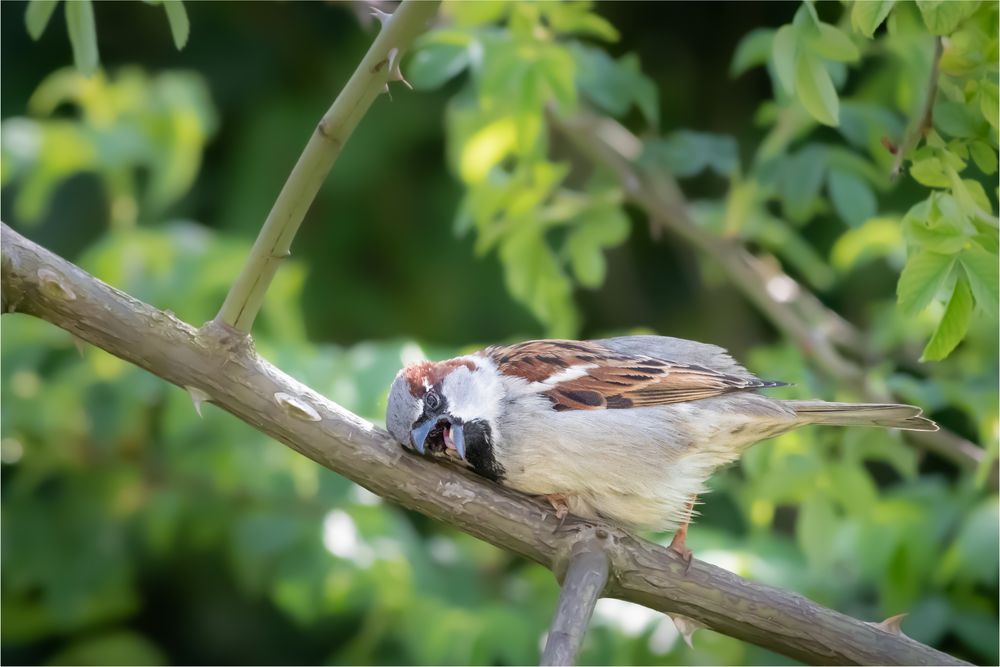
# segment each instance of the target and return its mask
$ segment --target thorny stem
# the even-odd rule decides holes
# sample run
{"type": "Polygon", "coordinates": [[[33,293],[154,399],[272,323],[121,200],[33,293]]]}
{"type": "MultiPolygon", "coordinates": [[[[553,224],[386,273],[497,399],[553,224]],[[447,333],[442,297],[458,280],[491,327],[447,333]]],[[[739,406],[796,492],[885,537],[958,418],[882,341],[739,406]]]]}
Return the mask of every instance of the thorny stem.
{"type": "Polygon", "coordinates": [[[319,122],[275,202],[253,246],[246,262],[215,319],[243,333],[249,333],[270,284],[282,260],[290,255],[290,246],[297,231],[321,186],[348,139],[364,115],[392,78],[399,78],[399,59],[415,37],[424,30],[437,9],[438,0],[405,0],[392,15],[382,15],[383,24],[380,32],[336,100],[319,122]]]}
{"type": "Polygon", "coordinates": [[[920,114],[906,134],[903,142],[897,147],[896,155],[890,175],[893,180],[897,179],[901,172],[904,161],[910,153],[933,126],[933,108],[938,88],[940,58],[943,52],[943,46],[941,37],[936,37],[934,51],[927,89],[922,108],[920,114]]]}

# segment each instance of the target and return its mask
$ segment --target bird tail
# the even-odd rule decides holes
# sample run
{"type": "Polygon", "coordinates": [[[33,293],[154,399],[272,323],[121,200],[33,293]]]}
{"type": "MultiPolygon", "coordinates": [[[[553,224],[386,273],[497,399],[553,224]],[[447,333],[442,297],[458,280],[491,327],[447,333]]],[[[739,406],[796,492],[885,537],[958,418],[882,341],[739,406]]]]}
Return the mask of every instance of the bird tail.
{"type": "Polygon", "coordinates": [[[801,423],[808,424],[846,425],[875,426],[917,431],[936,431],[940,428],[936,423],[922,416],[922,410],[915,406],[896,404],[856,404],[819,401],[783,401],[786,405],[794,410],[801,423]]]}

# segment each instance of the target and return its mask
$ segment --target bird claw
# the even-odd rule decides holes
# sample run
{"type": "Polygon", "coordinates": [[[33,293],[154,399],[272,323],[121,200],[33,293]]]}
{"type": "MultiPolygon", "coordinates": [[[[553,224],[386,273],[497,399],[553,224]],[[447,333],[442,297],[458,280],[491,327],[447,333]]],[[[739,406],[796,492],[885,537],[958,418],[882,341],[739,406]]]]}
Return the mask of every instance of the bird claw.
{"type": "Polygon", "coordinates": [[[560,521],[553,532],[559,532],[563,527],[566,519],[569,514],[569,508],[566,500],[566,496],[562,494],[557,493],[555,494],[546,494],[544,497],[551,505],[555,511],[555,517],[560,521]]]}
{"type": "Polygon", "coordinates": [[[691,549],[687,547],[685,542],[686,538],[686,526],[676,532],[668,548],[680,557],[685,562],[684,573],[686,575],[690,569],[693,558],[693,553],[691,549]]]}

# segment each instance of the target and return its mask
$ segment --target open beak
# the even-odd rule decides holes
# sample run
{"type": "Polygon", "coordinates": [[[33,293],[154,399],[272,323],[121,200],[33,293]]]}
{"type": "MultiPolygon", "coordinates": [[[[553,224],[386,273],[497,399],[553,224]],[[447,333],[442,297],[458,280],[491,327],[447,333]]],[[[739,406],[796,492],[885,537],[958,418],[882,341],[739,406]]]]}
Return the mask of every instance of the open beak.
{"type": "Polygon", "coordinates": [[[454,449],[461,459],[465,460],[465,448],[464,425],[460,422],[452,421],[445,433],[445,441],[446,445],[454,449]]]}
{"type": "MultiPolygon", "coordinates": [[[[466,446],[464,432],[464,427],[461,421],[448,417],[448,424],[444,432],[444,439],[446,447],[454,449],[461,459],[465,459],[466,446]]],[[[426,453],[426,440],[429,435],[440,422],[440,419],[431,419],[411,430],[411,439],[414,449],[422,455],[426,453]]]]}
{"type": "Polygon", "coordinates": [[[427,437],[437,424],[438,420],[434,419],[430,419],[415,428],[411,432],[411,441],[414,447],[421,455],[425,454],[425,442],[427,437]]]}

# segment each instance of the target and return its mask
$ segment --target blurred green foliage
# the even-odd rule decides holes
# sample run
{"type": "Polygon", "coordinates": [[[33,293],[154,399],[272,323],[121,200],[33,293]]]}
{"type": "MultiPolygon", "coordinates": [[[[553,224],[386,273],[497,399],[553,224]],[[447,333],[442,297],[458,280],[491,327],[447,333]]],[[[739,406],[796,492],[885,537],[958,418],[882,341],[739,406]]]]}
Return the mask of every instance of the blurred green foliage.
{"type": "MultiPolygon", "coordinates": [[[[564,149],[548,132],[546,115],[589,106],[621,119],[643,135],[642,165],[681,177],[698,225],[776,254],[789,272],[866,331],[868,380],[926,408],[932,417],[997,454],[996,193],[996,3],[618,4],[445,3],[442,24],[421,38],[402,69],[420,92],[380,99],[348,145],[294,246],[299,257],[279,272],[254,331],[258,349],[267,359],[351,410],[380,422],[387,387],[401,363],[426,355],[437,359],[490,342],[540,336],[652,331],[724,344],[762,375],[792,382],[782,397],[859,398],[815,373],[801,351],[777,337],[714,267],[673,242],[651,239],[614,181],[564,149]],[[883,137],[900,146],[919,115],[934,52],[934,35],[946,35],[934,127],[905,156],[907,169],[896,184],[883,137]]],[[[91,347],[78,354],[68,334],[19,315],[2,320],[2,660],[56,664],[265,663],[534,663],[559,590],[549,572],[376,498],[208,405],[199,419],[186,393],[91,347]]],[[[68,69],[71,45],[44,25],[56,3],[3,4],[3,220],[117,287],[196,324],[213,317],[302,144],[371,39],[345,9],[318,4],[191,5],[191,43],[180,52],[178,2],[165,2],[169,25],[140,3],[65,3],[77,66],[87,72],[69,12],[95,12],[105,68],[88,77],[68,69]]],[[[989,466],[965,473],[889,431],[809,428],[754,447],[738,465],[717,475],[689,539],[698,557],[870,621],[908,610],[905,633],[972,661],[997,663],[997,498],[988,481],[989,466]]],[[[699,632],[689,650],[665,616],[609,599],[599,603],[582,664],[787,664],[786,659],[712,632],[699,632]]]]}

